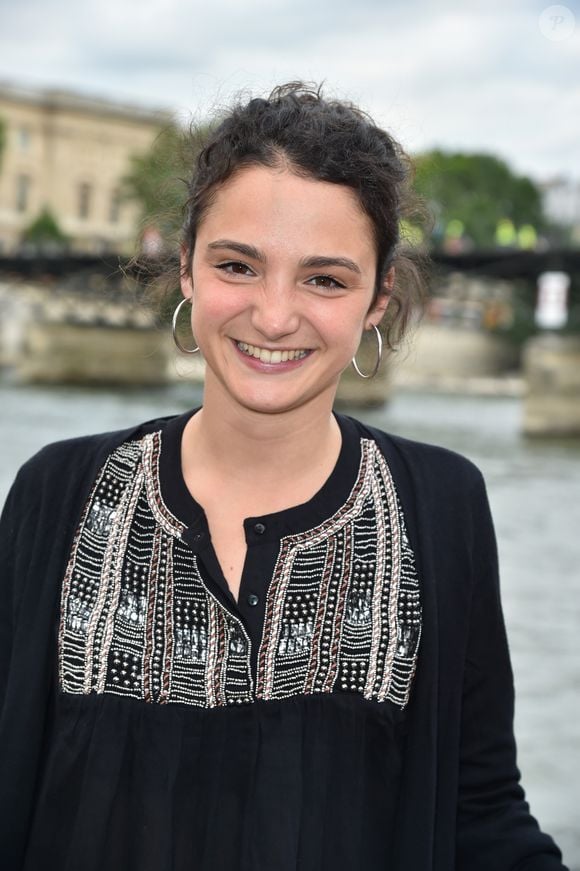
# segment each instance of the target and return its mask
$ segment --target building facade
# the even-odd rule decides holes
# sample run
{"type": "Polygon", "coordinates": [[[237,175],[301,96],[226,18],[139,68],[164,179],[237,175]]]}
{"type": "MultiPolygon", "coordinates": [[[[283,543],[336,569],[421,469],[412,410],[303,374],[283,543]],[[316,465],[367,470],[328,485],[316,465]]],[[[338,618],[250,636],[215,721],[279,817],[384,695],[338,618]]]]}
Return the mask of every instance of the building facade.
{"type": "Polygon", "coordinates": [[[110,251],[132,253],[138,229],[138,209],[135,204],[121,199],[121,180],[129,169],[131,156],[146,152],[162,128],[171,122],[170,113],[129,106],[58,90],[30,90],[0,83],[0,122],[4,129],[4,146],[0,159],[0,254],[11,254],[22,250],[22,233],[46,208],[70,241],[69,246],[72,251],[98,253],[110,251]]]}

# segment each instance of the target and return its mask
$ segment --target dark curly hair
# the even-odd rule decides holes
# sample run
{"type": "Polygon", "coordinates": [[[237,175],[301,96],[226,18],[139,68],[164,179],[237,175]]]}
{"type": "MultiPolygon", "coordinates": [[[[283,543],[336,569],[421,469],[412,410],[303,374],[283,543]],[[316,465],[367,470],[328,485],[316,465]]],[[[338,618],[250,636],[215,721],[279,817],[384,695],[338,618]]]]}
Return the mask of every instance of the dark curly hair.
{"type": "Polygon", "coordinates": [[[197,143],[198,131],[192,128],[190,145],[197,154],[187,186],[188,192],[180,241],[186,253],[184,270],[190,273],[198,228],[220,187],[239,170],[247,166],[285,167],[297,174],[314,179],[347,186],[356,192],[360,204],[372,223],[377,256],[374,303],[379,293],[386,292],[383,282],[389,268],[395,266],[395,285],[389,292],[391,298],[384,329],[387,344],[392,349],[403,336],[412,313],[421,307],[424,294],[427,259],[423,251],[412,247],[400,234],[401,221],[425,221],[426,213],[412,189],[412,163],[400,144],[388,133],[376,125],[370,116],[352,103],[323,97],[322,87],[296,81],[277,86],[267,98],[239,99],[201,141],[197,143]]]}

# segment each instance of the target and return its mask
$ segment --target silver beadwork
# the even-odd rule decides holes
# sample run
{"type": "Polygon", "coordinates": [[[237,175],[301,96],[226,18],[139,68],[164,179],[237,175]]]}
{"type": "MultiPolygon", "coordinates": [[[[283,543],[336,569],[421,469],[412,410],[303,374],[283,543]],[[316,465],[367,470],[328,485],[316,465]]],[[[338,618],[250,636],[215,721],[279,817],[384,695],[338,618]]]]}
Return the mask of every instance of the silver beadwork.
{"type": "Polygon", "coordinates": [[[407,704],[417,660],[421,631],[420,589],[402,512],[388,465],[373,439],[361,439],[361,466],[348,500],[329,518],[310,530],[283,538],[266,601],[266,612],[259,650],[255,689],[251,666],[252,642],[240,617],[217,599],[200,574],[196,557],[181,537],[186,528],[167,508],[160,492],[159,469],[162,430],[121,445],[107,460],[87,502],[73,544],[63,584],[59,641],[60,684],[65,693],[110,693],[157,703],[184,703],[206,708],[317,693],[354,692],[379,704],[387,699],[402,708],[407,704]]]}

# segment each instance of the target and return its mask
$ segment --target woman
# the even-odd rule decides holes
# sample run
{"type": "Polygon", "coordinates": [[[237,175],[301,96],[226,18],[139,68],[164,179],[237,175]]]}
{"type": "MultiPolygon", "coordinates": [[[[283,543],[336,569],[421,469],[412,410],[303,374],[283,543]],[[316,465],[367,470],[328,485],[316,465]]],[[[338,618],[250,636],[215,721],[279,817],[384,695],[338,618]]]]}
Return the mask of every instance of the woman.
{"type": "Polygon", "coordinates": [[[298,83],[234,108],[208,140],[192,176],[183,238],[179,311],[190,307],[192,335],[207,364],[203,407],[126,430],[56,443],[24,465],[7,500],[2,523],[1,865],[3,869],[195,871],[334,871],[358,869],[548,871],[563,868],[559,851],[530,815],[518,780],[512,724],[513,685],[499,597],[494,537],[483,482],[474,465],[451,452],[393,437],[331,410],[341,372],[354,360],[364,332],[376,341],[377,369],[382,350],[380,326],[390,316],[387,337],[403,329],[412,303],[399,279],[404,263],[397,234],[408,176],[406,157],[392,138],[352,105],[328,100],[298,83]]]}

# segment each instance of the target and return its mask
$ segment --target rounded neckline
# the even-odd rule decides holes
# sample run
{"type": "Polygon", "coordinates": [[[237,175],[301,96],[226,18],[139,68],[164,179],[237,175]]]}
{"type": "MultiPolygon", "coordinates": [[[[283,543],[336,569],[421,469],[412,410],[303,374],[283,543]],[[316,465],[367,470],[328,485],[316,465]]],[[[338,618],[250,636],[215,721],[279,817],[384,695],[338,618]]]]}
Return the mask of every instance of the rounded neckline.
{"type": "MultiPolygon", "coordinates": [[[[258,532],[258,540],[265,543],[286,535],[304,532],[332,516],[347,501],[358,476],[361,457],[360,437],[354,419],[333,411],[341,432],[341,447],[333,470],[317,492],[306,502],[271,513],[244,518],[244,525],[247,534],[255,531],[255,525],[266,527],[258,532]]],[[[184,429],[191,417],[203,407],[198,406],[180,415],[171,418],[161,432],[161,444],[159,460],[159,474],[161,494],[164,502],[173,515],[189,530],[194,529],[199,532],[209,532],[205,511],[189,491],[184,479],[181,462],[181,445],[184,429]]]]}

